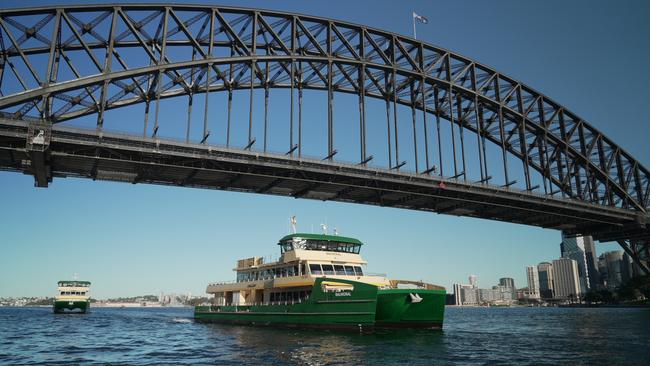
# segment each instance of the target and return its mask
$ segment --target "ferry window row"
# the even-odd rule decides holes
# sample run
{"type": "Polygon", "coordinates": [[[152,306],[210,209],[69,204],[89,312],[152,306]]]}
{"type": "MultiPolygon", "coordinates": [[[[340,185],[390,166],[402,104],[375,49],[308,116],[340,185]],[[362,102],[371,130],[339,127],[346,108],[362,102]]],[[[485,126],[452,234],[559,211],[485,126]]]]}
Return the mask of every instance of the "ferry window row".
{"type": "Polygon", "coordinates": [[[298,242],[294,242],[292,239],[281,243],[281,251],[282,253],[294,250],[295,249],[324,251],[343,252],[358,254],[360,253],[360,244],[355,244],[329,241],[325,240],[305,240],[298,242]]]}
{"type": "MultiPolygon", "coordinates": [[[[237,273],[237,282],[244,282],[276,278],[298,276],[299,274],[298,265],[293,266],[273,268],[257,271],[245,272],[241,272],[237,273]]],[[[302,268],[302,273],[305,273],[304,264],[302,268]]]]}
{"type": "Polygon", "coordinates": [[[279,302],[286,301],[298,301],[307,299],[310,295],[310,291],[292,291],[288,292],[272,292],[270,295],[270,301],[272,302],[281,301],[279,302]]]}
{"type": "Polygon", "coordinates": [[[65,291],[60,293],[62,294],[60,295],[79,295],[83,296],[86,295],[86,292],[75,292],[65,291]]]}
{"type": "Polygon", "coordinates": [[[363,272],[360,266],[346,266],[342,265],[318,264],[313,264],[313,263],[309,265],[310,271],[312,275],[336,275],[359,276],[363,276],[363,272]]]}

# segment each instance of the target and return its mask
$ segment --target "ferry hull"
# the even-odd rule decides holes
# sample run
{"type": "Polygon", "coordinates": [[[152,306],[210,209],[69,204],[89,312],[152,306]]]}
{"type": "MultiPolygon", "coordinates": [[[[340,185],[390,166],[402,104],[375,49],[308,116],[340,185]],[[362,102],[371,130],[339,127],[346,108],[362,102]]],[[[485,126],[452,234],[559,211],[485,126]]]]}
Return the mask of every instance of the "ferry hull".
{"type": "Polygon", "coordinates": [[[379,290],[377,296],[377,302],[375,327],[379,328],[442,328],[443,322],[446,292],[442,290],[398,289],[389,289],[387,290],[379,290]]]}
{"type": "Polygon", "coordinates": [[[310,298],[300,303],[281,305],[214,306],[199,306],[195,307],[194,319],[198,321],[259,325],[272,325],[302,327],[357,328],[370,327],[374,325],[377,294],[377,287],[354,281],[335,279],[337,283],[349,284],[355,288],[351,291],[324,292],[322,288],[323,279],[316,279],[310,298]]]}
{"type": "Polygon", "coordinates": [[[81,301],[55,300],[53,308],[54,313],[65,313],[70,312],[85,313],[89,311],[90,305],[89,301],[81,301]]]}
{"type": "Polygon", "coordinates": [[[446,294],[444,290],[400,289],[378,290],[376,286],[353,281],[335,279],[336,282],[353,284],[356,289],[345,296],[335,293],[326,294],[320,289],[324,279],[320,278],[315,281],[311,298],[299,304],[279,305],[213,306],[195,306],[194,318],[198,321],[269,326],[308,327],[322,327],[340,329],[383,328],[427,328],[440,329],[443,324],[445,299],[446,294]]]}
{"type": "Polygon", "coordinates": [[[317,306],[311,311],[300,311],[296,309],[297,305],[277,306],[254,306],[233,308],[235,307],[197,307],[195,311],[195,320],[200,321],[223,323],[269,326],[304,327],[352,329],[372,327],[374,323],[375,314],[374,309],[375,305],[373,300],[370,311],[346,311],[342,310],[330,312],[320,311],[317,306]],[[248,308],[247,311],[241,308],[248,308]]]}

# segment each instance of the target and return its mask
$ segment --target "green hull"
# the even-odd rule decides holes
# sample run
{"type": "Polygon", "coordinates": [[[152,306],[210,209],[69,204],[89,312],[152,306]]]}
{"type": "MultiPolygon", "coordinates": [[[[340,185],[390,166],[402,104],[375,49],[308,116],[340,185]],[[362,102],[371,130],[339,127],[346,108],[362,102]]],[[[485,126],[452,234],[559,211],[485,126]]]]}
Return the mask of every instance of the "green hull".
{"type": "Polygon", "coordinates": [[[89,311],[90,305],[90,301],[73,301],[57,300],[54,302],[53,311],[56,313],[74,312],[81,313],[85,313],[89,311]]]}
{"type": "Polygon", "coordinates": [[[352,328],[368,327],[374,325],[377,293],[377,287],[359,282],[337,279],[336,282],[354,285],[353,291],[331,292],[324,292],[321,285],[324,279],[317,279],[313,287],[311,296],[306,300],[300,303],[277,305],[225,306],[196,306],[194,316],[196,320],[229,323],[263,325],[277,325],[307,327],[352,328]]]}
{"type": "Polygon", "coordinates": [[[376,327],[397,328],[441,328],[443,323],[446,292],[442,290],[398,289],[378,290],[376,317],[376,327]]]}
{"type": "Polygon", "coordinates": [[[322,291],[321,284],[325,279],[320,278],[315,281],[310,298],[301,303],[281,305],[225,306],[195,306],[194,318],[198,321],[259,325],[277,325],[299,327],[356,328],[387,327],[413,327],[440,328],[443,323],[445,291],[429,290],[378,290],[376,286],[353,281],[337,279],[333,281],[353,284],[354,290],[344,295],[335,293],[326,293],[322,291]],[[422,301],[415,303],[410,302],[410,293],[418,293],[422,301]]]}

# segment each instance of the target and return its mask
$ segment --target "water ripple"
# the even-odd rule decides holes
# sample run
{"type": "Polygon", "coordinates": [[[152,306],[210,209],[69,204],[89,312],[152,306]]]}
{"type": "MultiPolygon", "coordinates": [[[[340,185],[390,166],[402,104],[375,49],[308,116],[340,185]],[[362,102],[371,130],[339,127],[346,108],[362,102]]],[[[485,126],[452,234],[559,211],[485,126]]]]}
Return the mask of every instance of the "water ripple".
{"type": "Polygon", "coordinates": [[[499,365],[503,364],[540,365],[574,364],[587,365],[639,364],[646,356],[645,352],[650,341],[650,309],[573,309],[539,308],[483,309],[477,308],[448,308],[443,331],[415,330],[340,333],[320,330],[294,330],[196,323],[192,319],[191,309],[94,309],[90,314],[73,316],[55,315],[47,308],[0,308],[0,364],[22,365],[39,364],[67,364],[174,365],[364,365],[499,365]]]}

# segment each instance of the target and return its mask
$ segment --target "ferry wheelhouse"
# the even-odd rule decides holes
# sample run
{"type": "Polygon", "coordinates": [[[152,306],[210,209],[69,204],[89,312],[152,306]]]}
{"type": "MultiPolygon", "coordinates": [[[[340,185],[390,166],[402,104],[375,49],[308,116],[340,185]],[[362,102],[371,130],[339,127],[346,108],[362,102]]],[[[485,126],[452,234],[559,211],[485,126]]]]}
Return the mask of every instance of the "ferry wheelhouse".
{"type": "Polygon", "coordinates": [[[277,324],[299,326],[352,327],[417,327],[438,328],[442,326],[446,291],[442,287],[415,281],[391,280],[383,274],[366,273],[363,268],[368,263],[359,255],[363,243],[357,239],[335,235],[296,233],[283,237],[279,242],[281,257],[276,261],[266,263],[260,256],[237,261],[235,282],[210,283],[205,291],[213,296],[212,306],[199,306],[195,308],[195,316],[197,320],[269,325],[277,324]],[[407,284],[412,288],[399,288],[407,284]]]}
{"type": "Polygon", "coordinates": [[[74,312],[85,313],[90,309],[90,287],[91,283],[87,281],[69,280],[63,280],[58,282],[58,294],[55,298],[53,308],[54,313],[74,312]]]}

